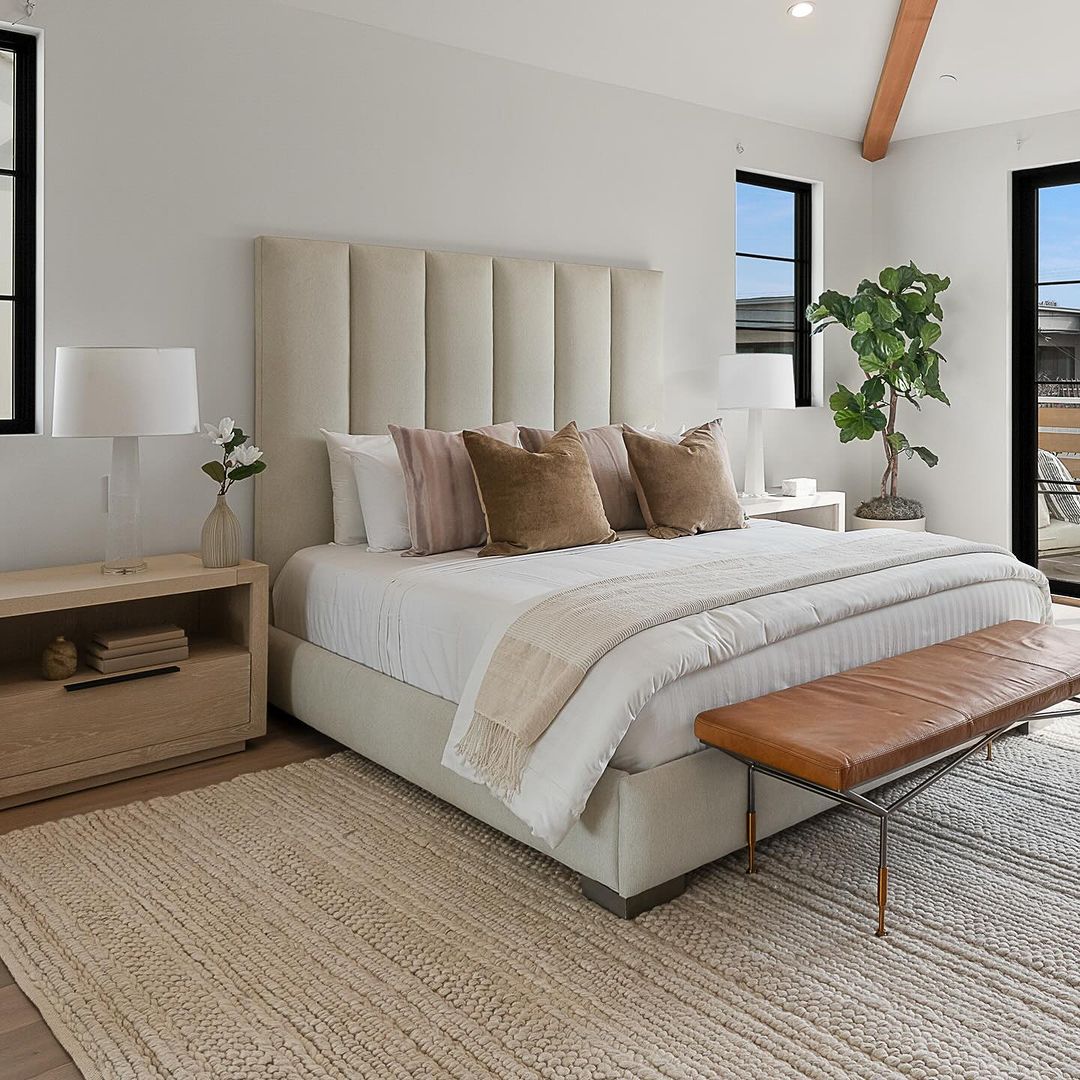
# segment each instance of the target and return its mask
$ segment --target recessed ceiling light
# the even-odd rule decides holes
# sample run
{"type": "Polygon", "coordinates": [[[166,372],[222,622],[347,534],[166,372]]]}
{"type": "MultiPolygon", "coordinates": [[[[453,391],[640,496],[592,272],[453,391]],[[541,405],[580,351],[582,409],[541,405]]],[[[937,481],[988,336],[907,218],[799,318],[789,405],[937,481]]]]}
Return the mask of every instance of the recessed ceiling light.
{"type": "Polygon", "coordinates": [[[815,9],[815,4],[809,0],[801,0],[801,2],[793,3],[787,10],[789,15],[795,18],[803,18],[812,14],[815,9]]]}

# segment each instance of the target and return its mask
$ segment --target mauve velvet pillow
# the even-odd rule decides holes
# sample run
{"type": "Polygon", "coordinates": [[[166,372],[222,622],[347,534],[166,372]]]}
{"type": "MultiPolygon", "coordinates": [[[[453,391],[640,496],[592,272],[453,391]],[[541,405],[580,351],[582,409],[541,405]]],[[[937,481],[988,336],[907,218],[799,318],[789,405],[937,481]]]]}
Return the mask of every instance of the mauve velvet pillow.
{"type": "MultiPolygon", "coordinates": [[[[483,545],[487,537],[484,515],[477,493],[472,468],[461,433],[388,425],[404,472],[411,546],[403,555],[427,555],[483,545]]],[[[477,429],[501,443],[517,446],[519,430],[514,422],[477,429]]]]}
{"type": "MultiPolygon", "coordinates": [[[[579,431],[603,505],[607,519],[614,530],[639,530],[645,528],[629,467],[621,425],[606,425],[579,431]]],[[[538,452],[554,435],[554,430],[520,427],[521,445],[530,452],[538,452]]]]}
{"type": "Polygon", "coordinates": [[[612,542],[618,538],[608,521],[586,451],[573,422],[557,433],[536,452],[512,447],[478,432],[466,431],[462,435],[474,471],[489,535],[487,545],[480,550],[479,556],[506,556],[612,542]]]}
{"type": "Polygon", "coordinates": [[[669,539],[704,532],[744,528],[745,522],[730,464],[726,442],[720,423],[716,421],[691,430],[676,444],[625,428],[623,432],[632,476],[649,533],[656,538],[669,539]]]}

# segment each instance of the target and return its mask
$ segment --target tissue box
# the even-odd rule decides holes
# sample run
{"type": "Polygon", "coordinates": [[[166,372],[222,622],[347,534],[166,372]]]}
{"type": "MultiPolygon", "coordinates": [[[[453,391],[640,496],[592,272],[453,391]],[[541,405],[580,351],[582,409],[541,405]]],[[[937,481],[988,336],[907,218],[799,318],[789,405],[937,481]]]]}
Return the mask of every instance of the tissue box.
{"type": "Polygon", "coordinates": [[[781,495],[791,497],[802,497],[816,494],[817,490],[816,478],[793,478],[783,480],[781,486],[781,495]]]}

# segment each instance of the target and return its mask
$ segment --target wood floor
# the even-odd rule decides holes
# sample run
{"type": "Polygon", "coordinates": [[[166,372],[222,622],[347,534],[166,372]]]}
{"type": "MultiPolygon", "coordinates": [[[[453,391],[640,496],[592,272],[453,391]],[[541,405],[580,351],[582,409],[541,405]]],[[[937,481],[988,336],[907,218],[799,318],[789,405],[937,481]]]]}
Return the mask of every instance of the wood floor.
{"type": "MultiPolygon", "coordinates": [[[[87,812],[207,786],[250,772],[326,755],[342,749],[338,743],[271,708],[265,737],[250,742],[247,751],[0,811],[0,833],[87,812]]],[[[14,982],[7,968],[0,962],[0,1080],[80,1080],[81,1074],[52,1034],[38,1012],[14,982]]]]}

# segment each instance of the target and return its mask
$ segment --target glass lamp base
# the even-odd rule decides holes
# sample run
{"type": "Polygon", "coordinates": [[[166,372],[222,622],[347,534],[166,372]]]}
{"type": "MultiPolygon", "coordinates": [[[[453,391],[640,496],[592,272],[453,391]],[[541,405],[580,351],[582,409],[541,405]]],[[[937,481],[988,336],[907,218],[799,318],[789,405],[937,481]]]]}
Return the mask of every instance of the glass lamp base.
{"type": "Polygon", "coordinates": [[[139,457],[138,438],[134,436],[113,437],[112,464],[109,478],[108,513],[105,555],[102,572],[108,574],[132,574],[145,570],[147,565],[142,555],[139,514],[139,457]]]}
{"type": "Polygon", "coordinates": [[[125,575],[138,573],[147,570],[147,565],[146,561],[132,562],[111,561],[102,564],[101,568],[102,574],[114,574],[125,575]]]}

